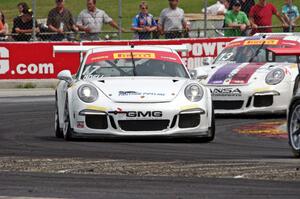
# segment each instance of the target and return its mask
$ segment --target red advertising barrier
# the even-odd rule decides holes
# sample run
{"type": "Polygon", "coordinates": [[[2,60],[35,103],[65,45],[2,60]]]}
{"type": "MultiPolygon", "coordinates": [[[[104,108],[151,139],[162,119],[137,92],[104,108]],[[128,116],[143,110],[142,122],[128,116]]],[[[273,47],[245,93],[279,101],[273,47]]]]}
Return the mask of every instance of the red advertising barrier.
{"type": "Polygon", "coordinates": [[[216,57],[220,52],[232,38],[216,38],[214,39],[192,39],[172,40],[124,41],[113,41],[91,42],[86,42],[82,43],[76,42],[30,43],[20,43],[8,42],[0,44],[0,79],[48,79],[55,78],[59,72],[66,69],[70,70],[74,74],[75,74],[80,64],[80,55],[77,53],[72,54],[60,53],[54,55],[53,50],[54,45],[111,45],[176,45],[187,44],[189,51],[181,54],[181,56],[188,67],[191,68],[202,66],[203,58],[208,57],[216,57]]]}

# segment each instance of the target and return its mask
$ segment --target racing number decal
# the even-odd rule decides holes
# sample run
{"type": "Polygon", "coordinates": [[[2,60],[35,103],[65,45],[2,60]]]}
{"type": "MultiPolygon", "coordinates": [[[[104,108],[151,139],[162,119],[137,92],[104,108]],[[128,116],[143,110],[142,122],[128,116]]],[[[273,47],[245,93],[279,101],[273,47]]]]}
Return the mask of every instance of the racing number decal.
{"type": "Polygon", "coordinates": [[[1,47],[0,48],[0,74],[6,74],[9,70],[9,50],[7,48],[1,47]]]}

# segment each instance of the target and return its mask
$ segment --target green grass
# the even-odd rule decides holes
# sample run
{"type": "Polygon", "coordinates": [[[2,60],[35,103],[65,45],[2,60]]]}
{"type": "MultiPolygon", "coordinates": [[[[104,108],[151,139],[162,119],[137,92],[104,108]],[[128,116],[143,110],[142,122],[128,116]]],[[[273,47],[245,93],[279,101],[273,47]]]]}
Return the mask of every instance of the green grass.
{"type": "MultiPolygon", "coordinates": [[[[131,21],[133,17],[137,14],[138,10],[138,6],[141,1],[137,0],[123,0],[123,7],[122,5],[123,13],[123,18],[122,22],[125,29],[129,30],[131,25],[131,21]]],[[[23,0],[0,0],[1,9],[4,13],[11,28],[12,20],[18,13],[16,6],[18,2],[23,1],[23,0]]],[[[97,7],[106,11],[116,22],[118,19],[118,0],[97,0],[97,7]]],[[[185,11],[187,13],[199,13],[204,5],[204,0],[181,0],[180,5],[185,11]]],[[[50,9],[54,7],[54,0],[37,0],[37,18],[47,18],[47,15],[50,9]]],[[[148,0],[150,11],[154,16],[159,16],[161,10],[169,5],[167,0],[148,0]]],[[[71,10],[74,16],[78,15],[81,10],[85,8],[86,0],[66,0],[66,7],[71,10]]],[[[272,2],[280,11],[283,4],[283,0],[268,0],[272,2]]],[[[300,8],[300,0],[294,0],[295,4],[300,8]]],[[[26,2],[32,7],[32,0],[24,0],[26,2]]],[[[104,30],[108,31],[113,30],[109,27],[105,25],[104,30]]],[[[209,5],[213,4],[217,0],[209,0],[209,5]]],[[[274,25],[278,24],[278,20],[274,19],[274,25]]]]}

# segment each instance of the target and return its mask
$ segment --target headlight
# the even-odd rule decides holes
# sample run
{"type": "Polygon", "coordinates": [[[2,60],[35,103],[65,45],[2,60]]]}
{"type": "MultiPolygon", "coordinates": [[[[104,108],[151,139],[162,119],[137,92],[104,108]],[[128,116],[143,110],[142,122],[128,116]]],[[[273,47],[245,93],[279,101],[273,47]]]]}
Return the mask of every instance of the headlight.
{"type": "Polygon", "coordinates": [[[98,93],[97,89],[90,85],[86,84],[87,85],[82,85],[78,90],[78,95],[80,99],[84,102],[89,103],[91,103],[97,100],[98,98],[98,93]]]}
{"type": "Polygon", "coordinates": [[[192,102],[197,102],[201,100],[203,96],[204,91],[203,90],[199,85],[195,84],[191,84],[187,86],[185,90],[185,94],[186,98],[192,102]]]}
{"type": "Polygon", "coordinates": [[[273,70],[267,75],[265,80],[267,84],[271,85],[275,85],[280,83],[284,78],[285,77],[285,73],[283,69],[275,69],[273,70]]]}

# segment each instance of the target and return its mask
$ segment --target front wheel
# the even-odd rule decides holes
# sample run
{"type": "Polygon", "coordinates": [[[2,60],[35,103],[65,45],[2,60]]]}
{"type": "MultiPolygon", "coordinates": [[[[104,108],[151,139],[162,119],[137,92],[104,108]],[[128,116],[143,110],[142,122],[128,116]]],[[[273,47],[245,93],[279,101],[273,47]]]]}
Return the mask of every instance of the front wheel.
{"type": "Polygon", "coordinates": [[[60,127],[59,116],[57,103],[56,103],[55,118],[55,135],[57,138],[61,138],[65,137],[63,136],[63,132],[61,128],[60,127]]]}
{"type": "Polygon", "coordinates": [[[211,127],[209,129],[209,135],[211,135],[203,140],[206,142],[212,142],[214,140],[215,136],[215,118],[214,109],[212,106],[212,114],[211,123],[211,127]]]}
{"type": "Polygon", "coordinates": [[[66,141],[70,141],[73,140],[73,131],[71,127],[70,120],[70,118],[68,106],[68,102],[66,101],[65,109],[64,114],[64,123],[63,132],[63,136],[66,141]]]}
{"type": "Polygon", "coordinates": [[[295,102],[291,108],[288,119],[288,131],[289,143],[292,149],[293,154],[297,157],[299,158],[300,156],[300,100],[299,100],[295,102]]]}

